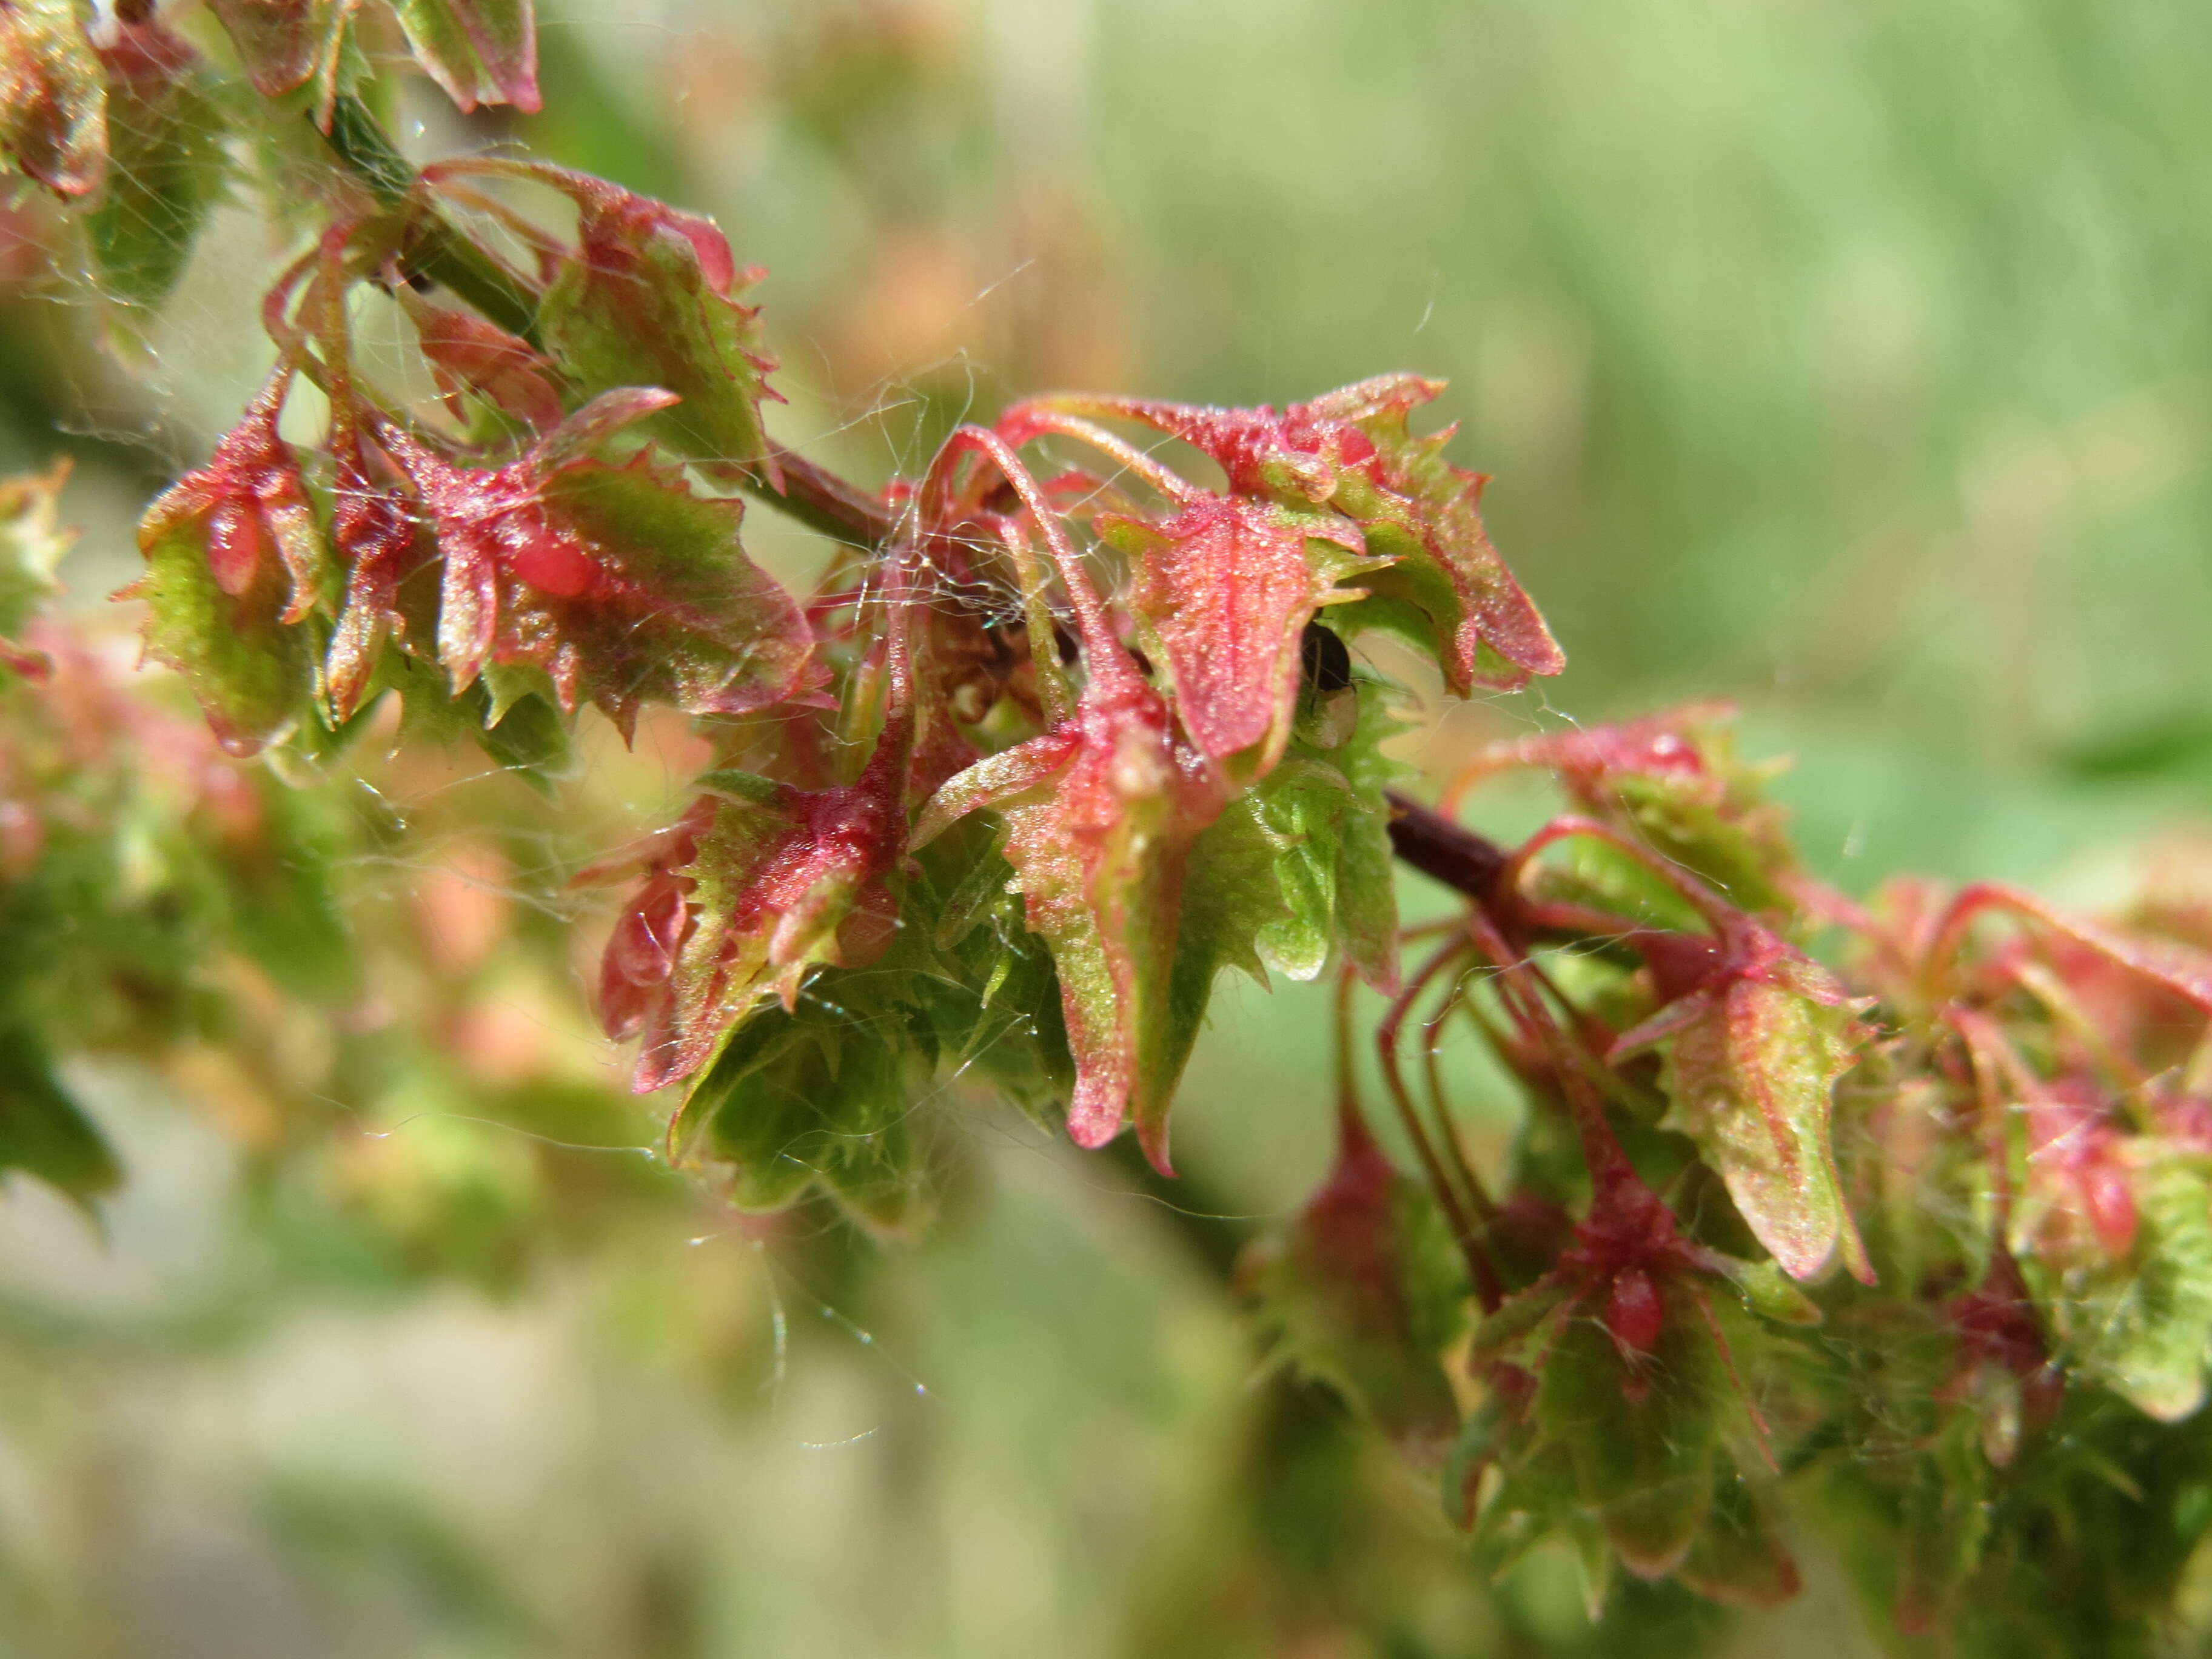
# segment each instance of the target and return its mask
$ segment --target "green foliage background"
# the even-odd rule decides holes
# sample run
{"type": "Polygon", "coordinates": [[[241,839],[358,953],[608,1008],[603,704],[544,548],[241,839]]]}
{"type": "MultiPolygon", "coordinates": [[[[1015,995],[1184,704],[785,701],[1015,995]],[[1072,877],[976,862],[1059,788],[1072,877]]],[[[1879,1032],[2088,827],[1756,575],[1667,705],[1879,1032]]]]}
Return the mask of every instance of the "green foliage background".
{"type": "MultiPolygon", "coordinates": [[[[964,409],[1060,383],[1236,402],[1288,399],[1401,366],[1450,376],[1461,461],[1492,472],[1492,528],[1573,659],[1542,692],[1438,715],[1409,747],[1433,771],[1488,735],[1714,694],[1744,704],[1747,751],[1797,755],[1782,786],[1814,867],[1855,890],[1900,866],[2033,880],[2069,897],[2101,894],[2134,836],[2202,815],[2212,773],[2212,116],[2201,91],[2212,17],[2180,3],[1522,3],[1516,0],[970,0],[546,3],[544,116],[459,118],[427,82],[408,105],[422,156],[518,137],[538,153],[716,215],[762,286],[786,393],[777,431],[868,475],[911,465],[964,409]]],[[[1589,1633],[1565,1559],[1540,1556],[1496,1592],[1475,1581],[1413,1478],[1319,1399],[1255,1373],[1223,1273],[1235,1244],[1317,1177],[1328,1134],[1322,996],[1225,988],[1180,1108],[1177,1189],[1054,1144],[1012,1113],[974,1117],[939,1227],[912,1250],[858,1243],[812,1212],[781,1229],[741,1225],[630,1151],[653,1138],[565,980],[529,981],[560,871],[671,815],[681,778],[648,740],[637,760],[592,746],[572,821],[554,826],[502,779],[386,779],[416,827],[347,879],[373,927],[493,836],[513,855],[468,871],[502,918],[473,985],[556,1056],[510,1090],[433,1052],[331,1105],[330,1165],[301,1176],[120,1062],[72,1072],[130,1170],[100,1228],[21,1181],[0,1204],[0,1649],[52,1655],[1469,1655],[1667,1650],[1706,1639],[1686,1600],[1635,1589],[1589,1633]]],[[[0,466],[78,455],[69,507],[87,532],[65,574],[82,608],[137,571],[128,525],[173,465],[199,459],[266,363],[252,307],[277,241],[229,208],[159,319],[83,302],[0,247],[0,466]]],[[[1838,1653],[1852,1619],[1836,1571],[1814,1561],[1805,1601],[1732,1638],[1742,1653],[1838,1653]]],[[[757,549],[795,567],[811,550],[757,508],[757,549]]]]}

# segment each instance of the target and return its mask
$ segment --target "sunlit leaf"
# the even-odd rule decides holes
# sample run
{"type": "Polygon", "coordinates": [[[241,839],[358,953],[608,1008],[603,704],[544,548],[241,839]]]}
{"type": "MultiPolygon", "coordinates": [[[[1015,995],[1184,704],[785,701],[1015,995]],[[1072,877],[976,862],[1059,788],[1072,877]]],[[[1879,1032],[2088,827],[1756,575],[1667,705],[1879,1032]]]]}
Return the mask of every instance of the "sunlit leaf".
{"type": "Polygon", "coordinates": [[[1454,465],[1443,456],[1454,427],[1422,438],[1413,435],[1407,423],[1411,411],[1441,393],[1443,383],[1412,375],[1393,375],[1328,393],[1295,410],[1314,427],[1348,421],[1367,440],[1372,453],[1363,457],[1355,444],[1339,440],[1345,462],[1328,500],[1364,529],[1370,552],[1398,562],[1368,581],[1377,599],[1408,605],[1427,619],[1447,679],[1461,690],[1471,684],[1510,686],[1562,671],[1565,659],[1540,615],[1491,544],[1478,507],[1486,478],[1454,465]]]}
{"type": "Polygon", "coordinates": [[[1334,515],[1295,512],[1277,505],[1206,495],[1156,521],[1103,513],[1093,520],[1097,531],[1131,560],[1134,574],[1130,605],[1153,640],[1172,684],[1178,718],[1200,752],[1217,760],[1255,750],[1250,771],[1265,773],[1288,740],[1299,690],[1302,633],[1317,607],[1357,597],[1339,584],[1371,566],[1358,532],[1334,515]]]}
{"type": "MultiPolygon", "coordinates": [[[[1571,728],[1499,743],[1484,750],[1459,775],[1455,793],[1487,775],[1516,766],[1551,769],[1577,807],[1703,878],[1742,908],[1785,912],[1793,903],[1785,884],[1800,869],[1786,830],[1785,811],[1764,799],[1763,786],[1778,767],[1748,765],[1736,758],[1726,725],[1735,711],[1725,703],[1688,705],[1633,721],[1571,728]]],[[[1587,855],[1606,859],[1603,848],[1591,848],[1587,855]]]]}
{"type": "Polygon", "coordinates": [[[743,466],[764,465],[769,448],[758,412],[774,364],[761,340],[756,311],[738,298],[762,273],[737,268],[720,230],[710,221],[596,179],[549,170],[541,174],[576,199],[580,210],[577,246],[562,262],[540,307],[539,327],[547,349],[584,397],[624,386],[662,386],[682,399],[647,422],[650,435],[686,457],[743,466]]]}
{"type": "Polygon", "coordinates": [[[442,459],[414,437],[392,428],[380,439],[415,484],[434,523],[442,568],[437,649],[458,692],[473,683],[489,663],[539,671],[564,711],[589,700],[626,727],[644,701],[664,702],[692,713],[744,714],[776,702],[798,689],[807,667],[811,639],[790,595],[745,558],[737,538],[742,512],[737,501],[700,497],[642,453],[624,467],[562,458],[558,430],[524,458],[497,468],[467,467],[442,459]]]}
{"type": "Polygon", "coordinates": [[[1071,396],[1040,400],[1041,406],[1142,422],[1201,449],[1224,469],[1234,494],[1309,511],[1330,508],[1356,525],[1376,567],[1362,580],[1372,597],[1348,606],[1338,624],[1348,631],[1382,624],[1409,632],[1434,653],[1455,690],[1479,684],[1509,687],[1561,671],[1565,659],[1546,624],[1487,539],[1478,507],[1484,478],[1449,464],[1442,456],[1453,428],[1417,439],[1407,425],[1410,411],[1439,394],[1443,384],[1407,374],[1382,376],[1284,408],[1218,409],[1112,397],[1071,396]]]}
{"type": "Polygon", "coordinates": [[[1838,1256],[1863,1280],[1872,1276],[1856,1228],[1845,1201],[1829,1134],[1833,1085],[1855,1064],[1866,1034],[1842,988],[1809,960],[1747,918],[1735,917],[1718,940],[1662,933],[1640,945],[1662,988],[1662,1006],[1650,1021],[1619,1038],[1615,1057],[1663,1040],[1662,1085],[1670,1104],[1662,1126],[1687,1134],[1721,1176],[1746,1224],[1787,1273],[1802,1280],[1820,1276],[1838,1256]]]}

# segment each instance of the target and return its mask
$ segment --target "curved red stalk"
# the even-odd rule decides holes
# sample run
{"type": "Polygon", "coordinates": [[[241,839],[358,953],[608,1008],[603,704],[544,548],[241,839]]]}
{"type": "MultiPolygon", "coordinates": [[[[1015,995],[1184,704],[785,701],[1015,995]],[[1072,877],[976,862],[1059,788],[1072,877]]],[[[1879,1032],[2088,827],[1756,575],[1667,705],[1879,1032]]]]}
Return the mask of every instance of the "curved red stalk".
{"type": "Polygon", "coordinates": [[[1503,1289],[1462,1198],[1450,1180],[1406,1086],[1398,1054],[1400,1036],[1407,1014],[1430,983],[1465,950],[1465,940],[1456,937],[1447,939],[1422,965],[1394,1002],[1377,1030],[1376,1040],[1387,1090],[1464,1256],[1471,1279],[1486,1310],[1492,1310],[1503,1302],[1503,1289]]]}

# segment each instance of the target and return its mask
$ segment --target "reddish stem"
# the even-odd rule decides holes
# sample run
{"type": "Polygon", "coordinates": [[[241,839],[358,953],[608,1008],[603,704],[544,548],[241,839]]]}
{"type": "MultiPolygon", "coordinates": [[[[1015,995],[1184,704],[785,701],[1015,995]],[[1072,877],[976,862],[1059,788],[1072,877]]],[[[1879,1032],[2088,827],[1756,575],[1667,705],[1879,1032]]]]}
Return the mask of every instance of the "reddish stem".
{"type": "Polygon", "coordinates": [[[1428,958],[1393,1004],[1376,1033],[1376,1044],[1388,1091],[1431,1187],[1460,1245],[1470,1277],[1486,1311],[1492,1310],[1503,1302],[1503,1286],[1460,1194],[1450,1180],[1405,1085],[1398,1054],[1400,1036],[1406,1017],[1427,987],[1465,948],[1465,940],[1454,936],[1428,958]]]}
{"type": "Polygon", "coordinates": [[[1206,494],[1164,465],[1115,434],[1081,417],[1026,402],[1017,405],[1000,418],[996,429],[1009,445],[1018,447],[1042,435],[1056,434],[1081,442],[1115,462],[1119,466],[1141,478],[1164,496],[1181,506],[1190,503],[1206,494]]]}

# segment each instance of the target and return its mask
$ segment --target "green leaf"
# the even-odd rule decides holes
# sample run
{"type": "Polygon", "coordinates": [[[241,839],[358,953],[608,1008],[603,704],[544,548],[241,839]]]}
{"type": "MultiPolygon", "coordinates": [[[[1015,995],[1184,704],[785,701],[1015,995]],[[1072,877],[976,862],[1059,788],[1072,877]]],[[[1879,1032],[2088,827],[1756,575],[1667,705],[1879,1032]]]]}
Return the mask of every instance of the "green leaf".
{"type": "Polygon", "coordinates": [[[682,400],[652,417],[646,430],[672,450],[691,459],[739,466],[761,465],[769,453],[758,410],[775,363],[762,343],[756,312],[738,299],[761,273],[735,267],[727,243],[713,222],[593,179],[544,169],[538,174],[569,193],[580,206],[578,246],[562,263],[539,309],[540,336],[580,396],[589,397],[625,386],[661,386],[682,400]]]}
{"type": "Polygon", "coordinates": [[[1302,720],[1285,765],[1252,793],[1259,816],[1279,842],[1276,876],[1290,915],[1260,929],[1255,945],[1261,959],[1295,980],[1315,978],[1332,946],[1339,949],[1370,986],[1395,991],[1398,958],[1395,866],[1384,791],[1404,770],[1380,745],[1405,727],[1389,707],[1389,687],[1364,680],[1352,690],[1357,705],[1352,729],[1331,743],[1328,726],[1340,710],[1302,720]]]}
{"type": "Polygon", "coordinates": [[[71,470],[69,458],[62,457],[44,474],[28,473],[0,480],[0,647],[20,640],[26,625],[48,599],[62,591],[55,572],[77,533],[58,524],[58,497],[71,470]]]}
{"type": "Polygon", "coordinates": [[[121,29],[116,44],[102,54],[109,72],[108,94],[112,156],[106,184],[87,217],[94,264],[106,290],[128,304],[153,307],[167,297],[185,268],[194,240],[224,187],[228,166],[223,146],[226,126],[210,79],[191,48],[155,24],[121,29]]]}
{"type": "Polygon", "coordinates": [[[1345,1117],[1338,1157],[1327,1179],[1287,1229],[1254,1247],[1239,1267],[1239,1284],[1256,1304],[1259,1322],[1282,1355],[1303,1372],[1328,1382],[1421,1462],[1440,1460],[1459,1430],[1459,1412],[1444,1367],[1444,1352],[1464,1326],[1465,1273],[1444,1220],[1427,1188],[1395,1170],[1356,1115],[1345,1117]]]}
{"type": "Polygon", "coordinates": [[[2134,1188],[2140,1227],[2130,1256],[2092,1274],[2055,1273],[2029,1257],[2022,1269],[2047,1305],[2069,1358],[2086,1375],[2160,1422],[2176,1422],[2195,1413],[2205,1400],[2207,1357],[2212,1357],[2212,1184],[2198,1157],[2161,1148],[2162,1155],[2137,1174],[2134,1188]]]}
{"type": "Polygon", "coordinates": [[[399,738],[403,744],[425,740],[447,745],[465,738],[477,744],[495,763],[522,777],[542,793],[550,793],[551,780],[568,769],[571,757],[569,726],[548,696],[509,696],[497,707],[485,676],[456,696],[435,664],[393,647],[387,648],[378,677],[379,686],[397,691],[404,702],[399,738]]]}
{"type": "Polygon", "coordinates": [[[484,104],[510,104],[526,112],[539,110],[542,101],[537,82],[537,52],[532,0],[391,0],[416,59],[465,112],[484,104]]]}
{"type": "Polygon", "coordinates": [[[1732,1281],[1750,1310],[1782,1324],[1807,1327],[1820,1324],[1824,1316],[1820,1309],[1794,1284],[1775,1261],[1745,1261],[1713,1252],[1712,1265],[1732,1281]]]}
{"type": "Polygon", "coordinates": [[[298,88],[319,71],[329,73],[337,56],[337,43],[358,0],[334,3],[334,0],[207,0],[210,9],[227,32],[254,89],[264,97],[276,97],[298,88]]]}
{"type": "Polygon", "coordinates": [[[107,167],[106,88],[99,62],[86,37],[75,0],[11,0],[0,9],[0,147],[21,172],[65,198],[83,196],[100,185],[107,167]]]}
{"type": "Polygon", "coordinates": [[[1382,686],[1366,682],[1357,689],[1357,726],[1325,750],[1319,720],[1301,719],[1298,736],[1279,766],[1228,805],[1193,844],[1184,884],[1160,1068],[1164,1076],[1179,1076],[1202,1028],[1216,976],[1224,968],[1240,969],[1264,985],[1268,968],[1297,981],[1316,979],[1335,949],[1371,984],[1395,989],[1397,927],[1393,863],[1382,788],[1400,769],[1380,752],[1379,744],[1401,727],[1388,709],[1382,686]]]}
{"type": "Polygon", "coordinates": [[[100,1134],[54,1079],[43,1044],[27,1028],[0,1027],[0,1172],[18,1169],[47,1182],[81,1203],[119,1185],[122,1171],[100,1134]]]}
{"type": "Polygon", "coordinates": [[[928,977],[938,1047],[956,1073],[993,1084],[1034,1119],[1057,1126],[1074,1085],[1074,1066],[1063,1021],[1060,993],[1049,949],[1025,924],[1022,896],[1011,890],[1013,872],[981,819],[952,829],[910,860],[905,905],[912,929],[922,931],[931,917],[939,969],[928,977]]]}
{"type": "Polygon", "coordinates": [[[147,574],[126,592],[150,607],[146,632],[148,653],[183,672],[226,750],[248,756],[286,732],[309,707],[319,649],[314,629],[285,624],[289,585],[281,568],[264,562],[244,592],[226,592],[210,568],[208,514],[179,485],[156,501],[140,526],[140,547],[149,566],[147,574]]]}
{"type": "Polygon", "coordinates": [[[913,1103],[925,1092],[937,1058],[924,990],[910,969],[890,962],[874,968],[825,972],[788,1010],[775,1004],[738,1030],[688,1097],[670,1136],[684,1160],[727,1166],[730,1200],[744,1209],[785,1208],[818,1188],[872,1229],[910,1234],[924,1224],[929,1211],[926,1158],[913,1103]]]}
{"type": "Polygon", "coordinates": [[[1662,1082],[1670,1104],[1660,1127],[1687,1134],[1720,1176],[1747,1226],[1787,1273],[1801,1280],[1816,1278],[1840,1255],[1855,1273],[1866,1278],[1863,1248],[1844,1196],[1830,1139],[1832,1091],[1856,1062],[1860,1030],[1850,1007],[1828,1007],[1789,987],[1741,975],[1701,994],[1698,1009],[1686,1018],[1665,1048],[1662,1082]]]}
{"type": "Polygon", "coordinates": [[[1733,1392],[1727,1365],[1689,1288],[1671,1279],[1662,1289],[1665,1316],[1655,1350],[1632,1375],[1601,1321],[1572,1316],[1559,1322],[1541,1368],[1534,1410],[1543,1436],[1567,1448],[1582,1501],[1601,1516],[1607,1539],[1629,1569],[1644,1577],[1658,1577],[1683,1564],[1711,1508],[1720,1437],[1733,1392]]]}
{"type": "Polygon", "coordinates": [[[1786,1544],[1772,1503],[1763,1488],[1746,1480],[1723,1479],[1717,1483],[1714,1506],[1675,1575],[1683,1583],[1716,1601],[1750,1607],[1772,1607],[1792,1601],[1802,1589],[1802,1576],[1786,1544]]]}

